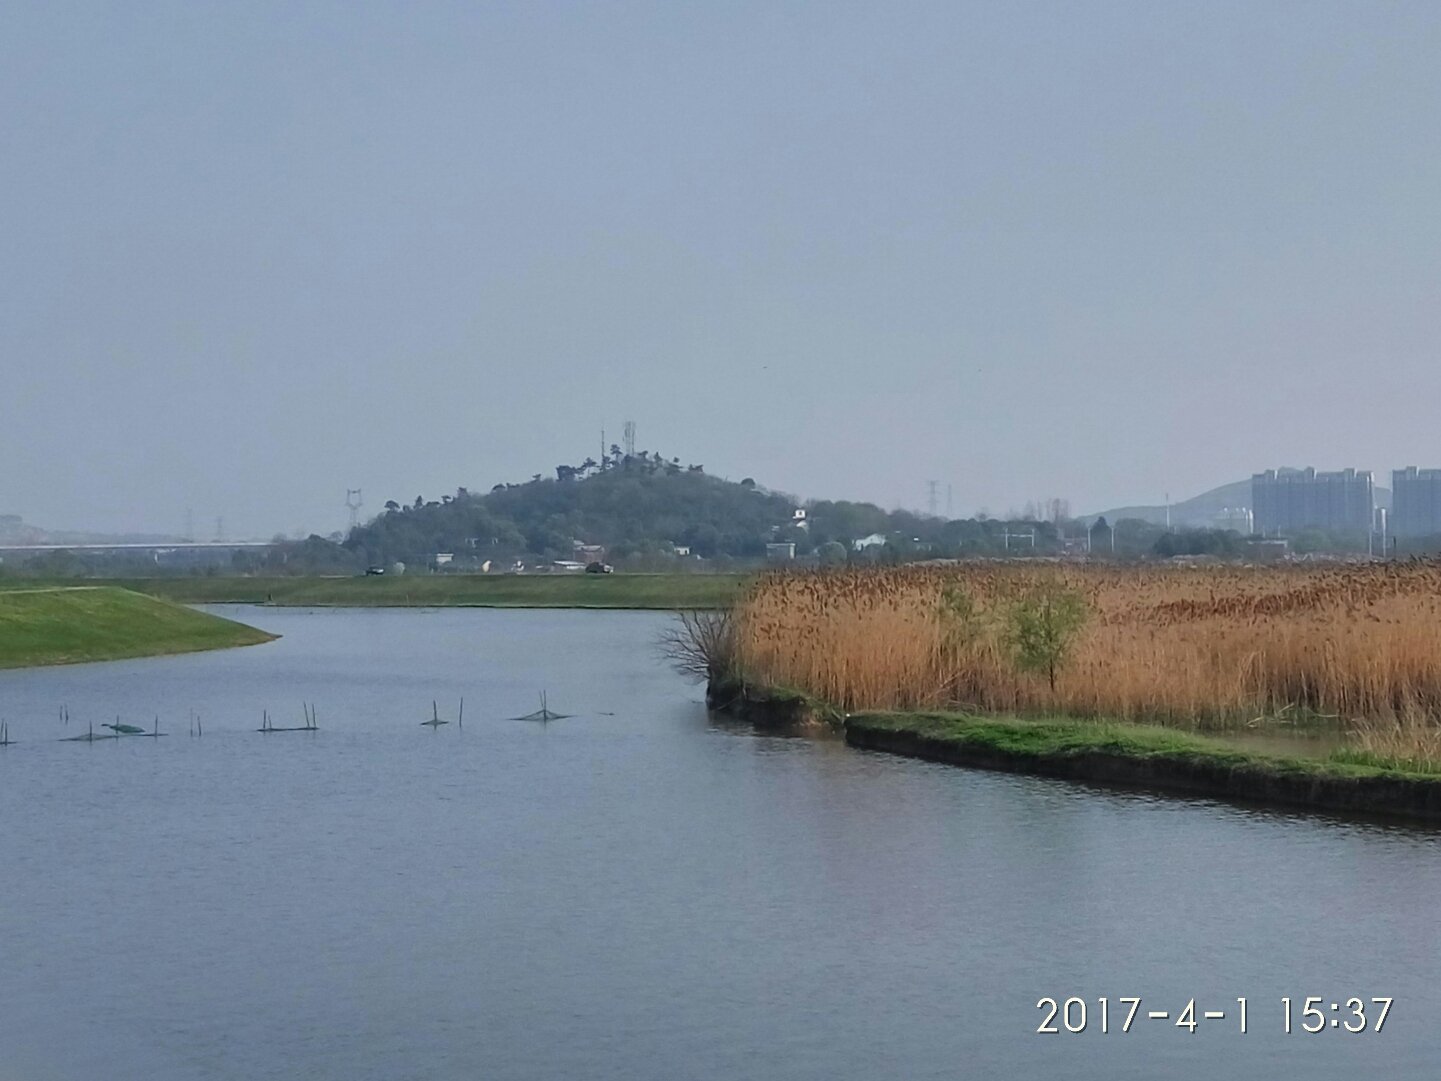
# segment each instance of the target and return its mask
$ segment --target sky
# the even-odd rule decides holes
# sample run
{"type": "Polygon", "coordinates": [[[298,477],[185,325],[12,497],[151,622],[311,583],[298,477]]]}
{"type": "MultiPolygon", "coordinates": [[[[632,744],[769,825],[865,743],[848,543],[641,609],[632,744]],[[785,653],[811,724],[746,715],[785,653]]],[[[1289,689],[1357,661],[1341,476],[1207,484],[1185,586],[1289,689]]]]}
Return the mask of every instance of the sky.
{"type": "Polygon", "coordinates": [[[930,479],[958,517],[1059,496],[1077,511],[1182,498],[1271,466],[1364,467],[1441,466],[1441,6],[1434,3],[906,3],[118,3],[0,2],[0,510],[45,528],[140,531],[213,533],[218,516],[228,538],[342,529],[346,489],[362,489],[366,507],[520,480],[593,455],[635,420],[638,446],[794,494],[925,509],[930,479]]]}

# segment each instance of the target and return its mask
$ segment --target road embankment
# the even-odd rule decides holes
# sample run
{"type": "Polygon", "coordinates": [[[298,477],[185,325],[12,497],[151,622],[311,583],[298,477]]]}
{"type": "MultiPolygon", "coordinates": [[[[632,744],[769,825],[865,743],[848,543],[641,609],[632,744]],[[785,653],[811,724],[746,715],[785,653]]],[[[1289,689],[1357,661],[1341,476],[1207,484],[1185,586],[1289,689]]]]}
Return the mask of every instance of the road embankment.
{"type": "Polygon", "coordinates": [[[598,608],[609,609],[719,609],[729,607],[739,596],[747,576],[737,574],[499,574],[487,575],[413,574],[370,576],[184,576],[90,580],[89,584],[111,585],[186,604],[268,604],[277,606],[598,608]]]}

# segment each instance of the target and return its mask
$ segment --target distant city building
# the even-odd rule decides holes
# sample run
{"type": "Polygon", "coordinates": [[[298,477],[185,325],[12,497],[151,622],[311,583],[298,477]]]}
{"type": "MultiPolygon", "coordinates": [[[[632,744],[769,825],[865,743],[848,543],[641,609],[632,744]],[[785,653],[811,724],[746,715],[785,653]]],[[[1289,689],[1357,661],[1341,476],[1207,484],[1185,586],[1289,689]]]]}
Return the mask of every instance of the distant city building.
{"type": "Polygon", "coordinates": [[[1255,533],[1271,536],[1315,528],[1343,534],[1366,534],[1372,526],[1375,503],[1373,477],[1370,472],[1353,469],[1321,473],[1309,468],[1269,470],[1252,476],[1252,512],[1255,533]]]}
{"type": "Polygon", "coordinates": [[[1254,532],[1254,517],[1252,512],[1249,508],[1241,507],[1224,507],[1211,518],[1211,525],[1214,529],[1235,531],[1243,536],[1248,536],[1254,532]]]}
{"type": "Polygon", "coordinates": [[[1392,472],[1392,509],[1389,519],[1391,535],[1402,538],[1426,537],[1441,534],[1441,469],[1422,469],[1412,466],[1392,472]]]}

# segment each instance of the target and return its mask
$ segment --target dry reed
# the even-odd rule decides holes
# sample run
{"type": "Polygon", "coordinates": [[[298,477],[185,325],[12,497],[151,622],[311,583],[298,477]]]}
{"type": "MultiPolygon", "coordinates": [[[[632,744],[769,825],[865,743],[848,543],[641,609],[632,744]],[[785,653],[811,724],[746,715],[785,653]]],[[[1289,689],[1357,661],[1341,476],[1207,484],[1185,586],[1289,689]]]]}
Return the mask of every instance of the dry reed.
{"type": "Polygon", "coordinates": [[[1411,717],[1410,729],[1431,731],[1441,710],[1441,563],[1418,561],[1321,567],[1184,567],[1069,565],[1018,561],[808,573],[764,575],[735,607],[733,626],[727,628],[725,670],[756,682],[798,688],[847,709],[957,708],[1155,721],[1196,725],[1245,723],[1291,710],[1370,722],[1377,733],[1396,717],[1411,717]],[[1007,626],[1020,599],[1039,590],[1059,590],[1083,598],[1088,616],[1052,689],[1047,679],[1020,669],[1007,643],[1007,626]]]}

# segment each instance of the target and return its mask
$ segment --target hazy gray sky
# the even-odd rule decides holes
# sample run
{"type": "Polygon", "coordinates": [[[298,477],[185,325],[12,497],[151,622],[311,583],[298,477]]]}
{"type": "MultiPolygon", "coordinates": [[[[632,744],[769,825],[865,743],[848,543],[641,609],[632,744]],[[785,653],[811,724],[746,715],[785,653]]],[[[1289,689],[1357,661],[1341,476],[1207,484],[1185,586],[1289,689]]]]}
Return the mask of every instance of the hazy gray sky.
{"type": "Polygon", "coordinates": [[[584,457],[635,419],[641,446],[804,495],[924,507],[926,479],[952,485],[957,515],[1061,495],[1077,510],[1186,495],[1271,465],[1441,466],[1441,5],[1434,3],[436,3],[2,3],[0,24],[0,510],[43,526],[179,531],[188,506],[203,532],[223,513],[230,535],[340,528],[346,487],[363,487],[371,513],[383,502],[520,479],[584,457]]]}

